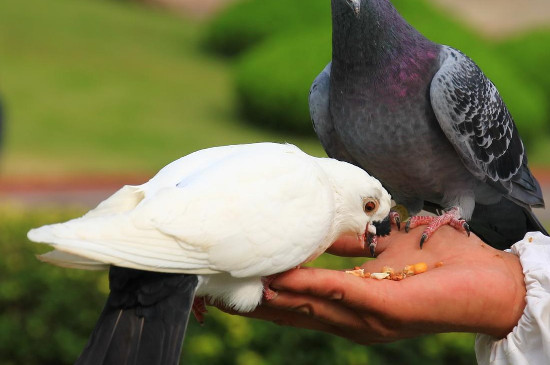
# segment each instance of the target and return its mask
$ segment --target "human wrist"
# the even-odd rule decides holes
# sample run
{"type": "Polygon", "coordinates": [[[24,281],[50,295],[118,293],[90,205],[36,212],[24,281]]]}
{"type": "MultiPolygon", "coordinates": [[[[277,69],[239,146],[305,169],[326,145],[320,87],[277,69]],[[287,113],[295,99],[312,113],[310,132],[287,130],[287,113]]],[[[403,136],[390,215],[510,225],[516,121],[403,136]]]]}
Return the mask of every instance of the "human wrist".
{"type": "Polygon", "coordinates": [[[526,288],[522,266],[518,256],[510,253],[503,252],[505,275],[505,280],[507,280],[506,294],[501,299],[502,306],[498,311],[499,315],[499,319],[495,324],[495,329],[486,333],[496,338],[504,338],[509,334],[518,323],[524,311],[526,304],[526,288]]]}

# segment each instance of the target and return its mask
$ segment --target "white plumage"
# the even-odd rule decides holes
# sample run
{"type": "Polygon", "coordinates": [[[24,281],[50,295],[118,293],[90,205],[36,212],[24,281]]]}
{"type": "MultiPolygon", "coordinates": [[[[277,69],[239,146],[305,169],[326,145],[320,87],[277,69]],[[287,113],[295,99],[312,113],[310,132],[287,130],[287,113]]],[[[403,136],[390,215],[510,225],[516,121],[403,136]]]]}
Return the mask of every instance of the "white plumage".
{"type": "Polygon", "coordinates": [[[61,266],[88,269],[106,269],[111,265],[151,271],[198,274],[200,279],[196,295],[221,300],[238,311],[251,311],[261,302],[263,286],[261,277],[285,271],[313,259],[326,250],[335,239],[344,234],[364,235],[368,222],[383,220],[389,213],[390,197],[378,181],[359,168],[345,162],[309,156],[293,145],[270,143],[216,147],[198,151],[172,162],[146,183],[138,186],[125,186],[82,217],[63,223],[48,225],[30,231],[27,236],[33,241],[51,244],[55,250],[39,257],[44,261],[61,266]],[[375,211],[365,212],[365,203],[374,200],[376,207],[375,211]]]}

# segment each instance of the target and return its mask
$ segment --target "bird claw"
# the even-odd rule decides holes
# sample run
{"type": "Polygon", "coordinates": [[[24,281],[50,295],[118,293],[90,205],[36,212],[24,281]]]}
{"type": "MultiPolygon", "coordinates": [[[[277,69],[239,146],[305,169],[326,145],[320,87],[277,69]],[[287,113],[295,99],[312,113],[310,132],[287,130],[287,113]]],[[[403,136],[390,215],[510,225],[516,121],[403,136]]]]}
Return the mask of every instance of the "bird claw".
{"type": "Polygon", "coordinates": [[[471,232],[471,231],[469,226],[465,220],[459,218],[459,212],[458,208],[451,208],[441,215],[433,217],[434,216],[415,216],[410,218],[407,222],[405,229],[406,232],[415,227],[426,224],[428,226],[423,233],[420,240],[420,248],[422,248],[425,242],[428,241],[432,234],[443,225],[449,225],[457,230],[466,232],[469,237],[471,232]]]}
{"type": "Polygon", "coordinates": [[[206,307],[206,297],[195,297],[193,303],[192,308],[192,312],[199,324],[202,325],[204,324],[204,314],[209,312],[208,311],[206,307]]]}
{"type": "Polygon", "coordinates": [[[273,280],[279,275],[276,274],[274,275],[267,276],[261,278],[263,286],[263,298],[267,301],[273,300],[277,297],[278,293],[272,289],[271,289],[270,285],[273,280]]]}
{"type": "Polygon", "coordinates": [[[390,219],[390,222],[396,225],[398,230],[402,229],[401,228],[401,217],[398,211],[390,211],[389,215],[390,219]]]}
{"type": "Polygon", "coordinates": [[[471,230],[468,223],[464,221],[463,226],[463,228],[466,232],[468,236],[469,237],[470,237],[471,231],[471,230]]]}
{"type": "Polygon", "coordinates": [[[422,249],[423,245],[428,238],[428,234],[427,233],[423,233],[420,240],[420,249],[422,249]]]}
{"type": "Polygon", "coordinates": [[[367,237],[367,241],[369,248],[370,253],[373,258],[375,257],[376,253],[377,240],[377,236],[371,234],[367,234],[366,239],[367,237]]]}

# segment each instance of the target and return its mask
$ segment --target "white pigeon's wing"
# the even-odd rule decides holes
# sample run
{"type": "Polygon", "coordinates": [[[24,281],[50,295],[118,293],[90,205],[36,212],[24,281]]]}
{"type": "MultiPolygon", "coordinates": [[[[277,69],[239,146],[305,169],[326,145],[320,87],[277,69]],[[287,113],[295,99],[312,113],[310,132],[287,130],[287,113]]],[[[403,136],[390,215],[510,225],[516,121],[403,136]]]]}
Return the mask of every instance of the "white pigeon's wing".
{"type": "Polygon", "coordinates": [[[309,105],[310,115],[314,129],[324,149],[329,157],[352,163],[359,166],[348,151],[335,130],[332,118],[330,112],[329,102],[330,98],[330,81],[331,63],[329,63],[316,78],[312,84],[309,93],[309,105]]]}
{"type": "Polygon", "coordinates": [[[100,203],[99,203],[97,207],[89,211],[85,216],[89,218],[94,217],[107,216],[127,212],[133,209],[143,200],[144,196],[142,186],[125,185],[120,189],[108,198],[100,203]]]}
{"type": "MultiPolygon", "coordinates": [[[[163,210],[152,215],[156,218],[151,222],[158,230],[177,239],[182,247],[207,253],[209,270],[228,272],[235,276],[267,275],[289,269],[324,251],[331,242],[325,242],[333,220],[334,212],[333,194],[326,176],[313,159],[299,151],[290,150],[282,155],[280,152],[242,155],[202,174],[198,178],[179,188],[167,189],[159,193],[157,197],[143,205],[143,216],[146,220],[150,211],[163,210]],[[222,184],[212,184],[213,180],[222,184]],[[326,247],[318,247],[321,242],[326,247]]],[[[135,219],[140,219],[142,213],[136,210],[135,219]]]]}
{"type": "Polygon", "coordinates": [[[260,149],[263,145],[267,145],[270,143],[256,143],[258,144],[240,145],[233,145],[213,147],[197,151],[180,158],[165,166],[148,182],[143,187],[145,190],[146,195],[154,195],[160,189],[171,186],[174,186],[189,178],[194,178],[202,172],[209,169],[214,165],[236,153],[239,153],[246,149],[260,149]]]}
{"type": "Polygon", "coordinates": [[[108,264],[76,255],[70,254],[69,253],[57,250],[53,250],[51,251],[37,256],[39,260],[44,262],[62,267],[76,269],[93,270],[106,270],[110,267],[108,264]]]}
{"type": "Polygon", "coordinates": [[[163,168],[151,179],[147,183],[137,186],[126,185],[112,195],[86,214],[86,217],[96,217],[109,215],[129,211],[133,209],[144,199],[146,195],[153,195],[160,189],[171,186],[175,186],[182,181],[191,176],[195,176],[212,165],[229,156],[239,149],[239,146],[231,145],[208,148],[194,152],[170,163],[163,168]]]}
{"type": "Polygon", "coordinates": [[[284,153],[278,148],[259,146],[245,149],[193,175],[189,175],[178,184],[162,188],[155,186],[153,194],[145,183],[141,188],[146,197],[132,210],[121,214],[86,216],[61,224],[46,226],[29,232],[29,238],[35,241],[50,243],[58,250],[97,261],[132,268],[171,272],[204,273],[229,272],[235,276],[266,275],[288,269],[323,251],[326,247],[316,247],[327,237],[333,218],[333,197],[326,176],[311,158],[292,146],[285,146],[284,153]]]}

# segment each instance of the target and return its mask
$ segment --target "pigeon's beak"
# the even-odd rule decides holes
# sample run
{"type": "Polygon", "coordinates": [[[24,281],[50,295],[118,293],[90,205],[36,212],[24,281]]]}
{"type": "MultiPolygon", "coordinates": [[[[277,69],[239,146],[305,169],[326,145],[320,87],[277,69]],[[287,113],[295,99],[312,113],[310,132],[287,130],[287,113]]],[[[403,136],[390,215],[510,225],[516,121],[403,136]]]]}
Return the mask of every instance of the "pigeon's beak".
{"type": "Polygon", "coordinates": [[[368,223],[365,229],[365,232],[361,235],[358,234],[358,238],[362,243],[366,243],[368,239],[369,236],[373,236],[376,235],[376,228],[375,226],[368,223]]]}
{"type": "Polygon", "coordinates": [[[360,12],[360,0],[345,0],[348,5],[350,6],[356,17],[358,17],[360,12]]]}
{"type": "Polygon", "coordinates": [[[366,231],[365,230],[365,235],[368,235],[369,233],[376,236],[377,230],[375,225],[367,224],[366,231]]]}

